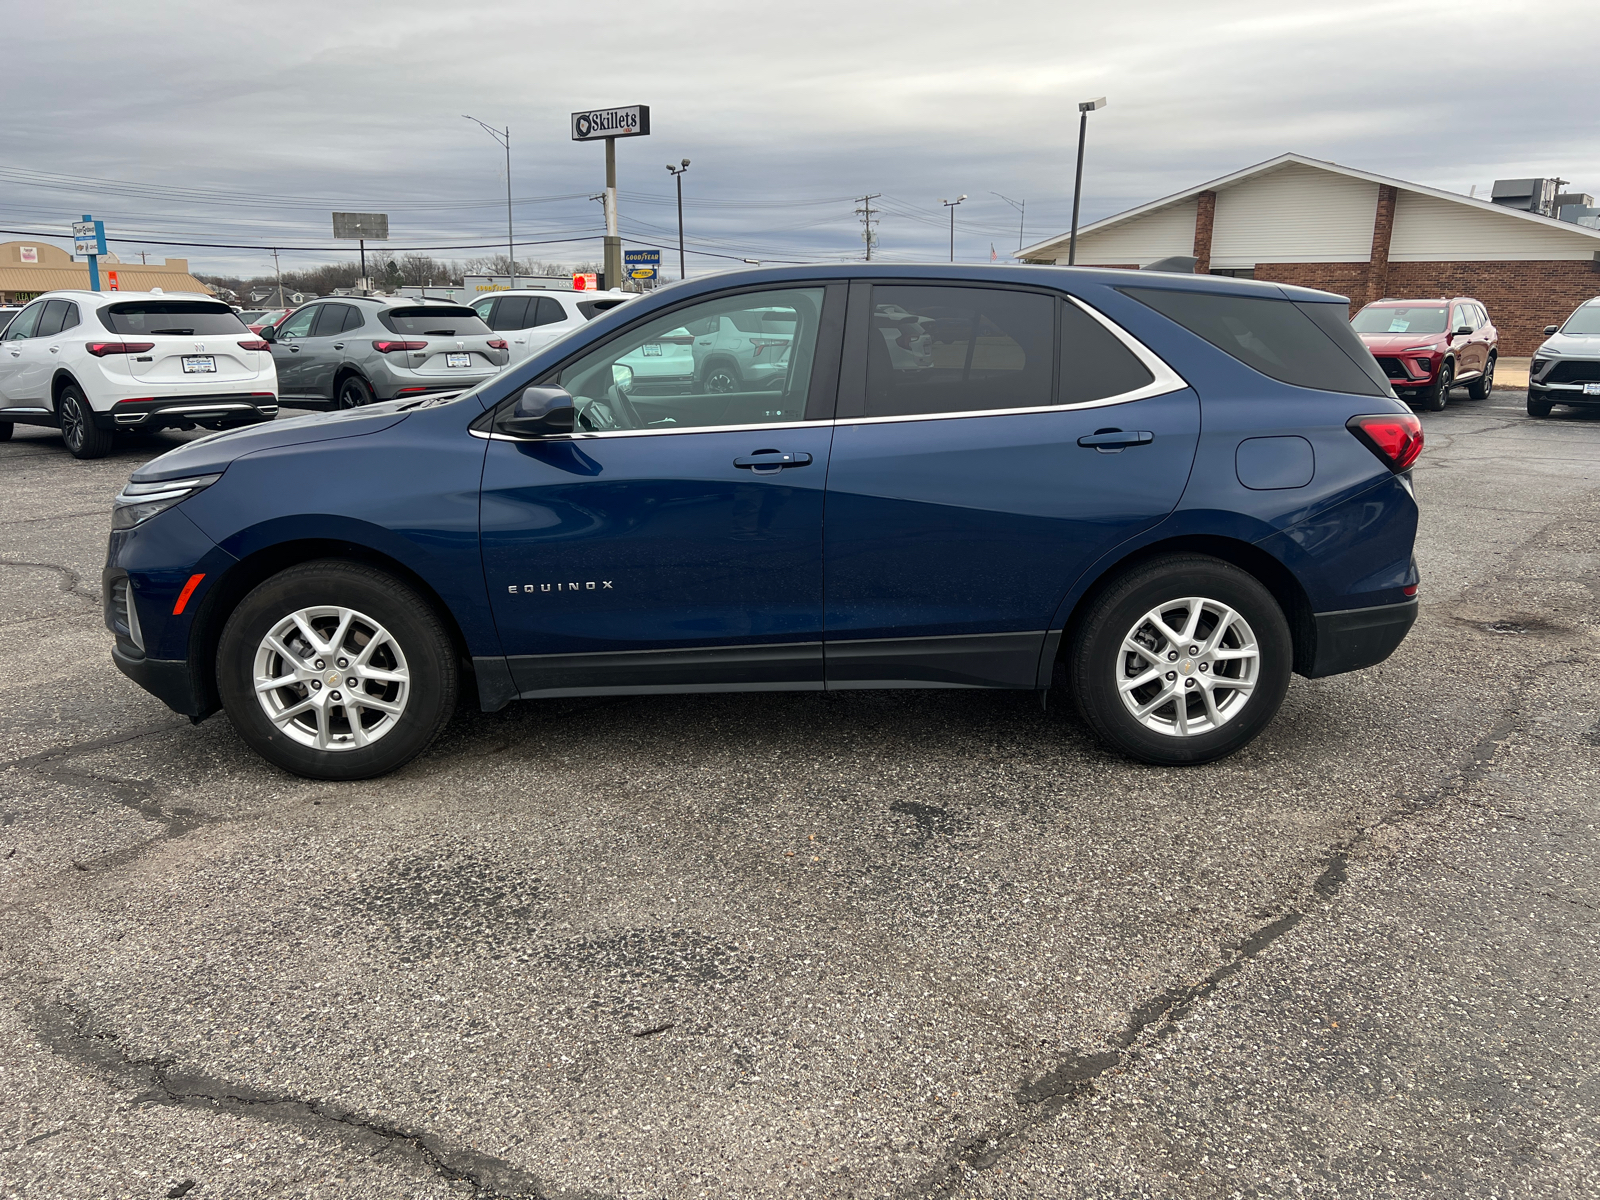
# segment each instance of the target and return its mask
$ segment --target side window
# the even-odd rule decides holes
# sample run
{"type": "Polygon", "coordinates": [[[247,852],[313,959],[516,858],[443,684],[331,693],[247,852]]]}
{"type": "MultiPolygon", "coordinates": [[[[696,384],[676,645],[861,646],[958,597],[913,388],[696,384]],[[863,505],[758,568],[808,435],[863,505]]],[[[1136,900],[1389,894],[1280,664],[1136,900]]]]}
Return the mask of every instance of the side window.
{"type": "Polygon", "coordinates": [[[796,422],[804,419],[825,293],[824,287],[780,289],[723,296],[674,310],[627,331],[561,370],[558,383],[575,398],[580,430],[675,429],[796,422]],[[714,325],[726,315],[755,330],[703,344],[685,333],[684,327],[704,322],[714,325]]]}
{"type": "Polygon", "coordinates": [[[36,303],[27,307],[10,322],[0,340],[11,341],[24,340],[33,336],[45,304],[36,303]]]}
{"type": "Polygon", "coordinates": [[[493,331],[515,331],[527,328],[531,323],[527,318],[527,312],[530,305],[530,298],[521,296],[501,298],[491,321],[487,322],[493,331]]]}
{"type": "Polygon", "coordinates": [[[1062,325],[1058,404],[1079,404],[1132,392],[1153,382],[1153,374],[1110,330],[1075,304],[1063,302],[1061,307],[1062,325]]]}
{"type": "Polygon", "coordinates": [[[334,336],[343,331],[346,313],[348,306],[336,304],[321,305],[321,312],[311,336],[320,337],[334,336]]]}
{"type": "Polygon", "coordinates": [[[1053,402],[1055,301],[1041,294],[982,288],[874,286],[867,349],[866,416],[901,416],[1048,406],[1053,402]]]}
{"type": "Polygon", "coordinates": [[[533,320],[529,323],[534,326],[538,326],[559,323],[567,319],[567,313],[559,301],[551,297],[537,297],[536,311],[532,312],[533,320]]]}
{"type": "Polygon", "coordinates": [[[328,306],[319,305],[300,309],[282,323],[277,330],[278,340],[304,338],[308,335],[319,311],[328,306]]]}
{"type": "Polygon", "coordinates": [[[1463,329],[1472,330],[1473,324],[1470,310],[1467,305],[1462,304],[1453,306],[1450,324],[1450,333],[1463,329]]]}
{"type": "Polygon", "coordinates": [[[80,314],[77,304],[72,302],[66,302],[66,310],[62,325],[62,331],[76,327],[80,324],[80,314]]]}
{"type": "Polygon", "coordinates": [[[1194,291],[1123,286],[1118,290],[1147,306],[1261,374],[1295,386],[1363,395],[1387,395],[1388,385],[1350,325],[1348,315],[1334,321],[1336,305],[1194,291]]]}
{"type": "Polygon", "coordinates": [[[62,300],[50,300],[46,304],[33,336],[40,337],[50,337],[60,332],[66,314],[67,302],[62,300]]]}
{"type": "Polygon", "coordinates": [[[345,306],[346,310],[345,320],[341,329],[345,332],[359,330],[365,323],[365,314],[363,310],[354,306],[345,306]]]}
{"type": "Polygon", "coordinates": [[[473,302],[471,306],[481,319],[492,329],[496,328],[492,319],[492,312],[497,302],[497,298],[488,298],[473,302]]]}

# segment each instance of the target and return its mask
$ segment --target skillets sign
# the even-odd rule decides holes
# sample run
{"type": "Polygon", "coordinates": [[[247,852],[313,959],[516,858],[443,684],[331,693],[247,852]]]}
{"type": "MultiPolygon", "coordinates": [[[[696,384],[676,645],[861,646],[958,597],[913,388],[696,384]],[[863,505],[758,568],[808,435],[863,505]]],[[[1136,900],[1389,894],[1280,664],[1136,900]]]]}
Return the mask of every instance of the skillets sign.
{"type": "Polygon", "coordinates": [[[571,115],[571,140],[580,141],[649,135],[650,131],[650,109],[646,104],[627,107],[579,112],[571,115]]]}

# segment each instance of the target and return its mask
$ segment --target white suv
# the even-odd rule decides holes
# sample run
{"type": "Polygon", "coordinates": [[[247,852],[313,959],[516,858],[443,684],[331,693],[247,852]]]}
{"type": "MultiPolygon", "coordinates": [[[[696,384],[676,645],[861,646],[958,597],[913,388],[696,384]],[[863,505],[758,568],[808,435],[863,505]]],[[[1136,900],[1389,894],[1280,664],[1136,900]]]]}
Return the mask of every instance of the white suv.
{"type": "Polygon", "coordinates": [[[550,289],[517,289],[497,292],[471,302],[471,306],[490,329],[504,335],[509,347],[509,365],[516,365],[606,311],[633,298],[633,294],[618,292],[569,291],[550,289]]]}
{"type": "Polygon", "coordinates": [[[275,418],[278,408],[278,383],[269,345],[244,325],[229,305],[200,295],[156,292],[57,291],[37,298],[19,313],[0,334],[0,440],[9,439],[16,423],[60,428],[69,451],[78,458],[98,458],[110,452],[114,430],[204,427],[218,430],[275,418]]]}

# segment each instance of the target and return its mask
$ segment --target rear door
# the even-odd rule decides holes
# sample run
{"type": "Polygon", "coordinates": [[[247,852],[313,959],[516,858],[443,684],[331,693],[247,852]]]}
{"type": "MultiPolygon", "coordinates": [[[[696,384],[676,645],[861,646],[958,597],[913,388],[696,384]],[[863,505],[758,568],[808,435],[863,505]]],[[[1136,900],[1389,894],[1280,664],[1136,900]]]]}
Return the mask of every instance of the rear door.
{"type": "Polygon", "coordinates": [[[848,336],[828,485],[825,560],[825,650],[828,688],[891,686],[1036,686],[1053,615],[1072,582],[1105,550],[1164,518],[1181,499],[1200,430],[1198,398],[1169,368],[1094,311],[1055,293],[1018,288],[857,283],[852,287],[848,336]]]}
{"type": "Polygon", "coordinates": [[[348,304],[328,303],[320,306],[315,323],[308,336],[301,339],[298,365],[300,385],[305,394],[318,399],[331,399],[333,395],[333,382],[339,366],[345,357],[347,348],[344,335],[347,326],[359,327],[362,315],[348,304]]]}
{"type": "Polygon", "coordinates": [[[114,332],[129,341],[150,343],[148,352],[128,355],[129,368],[136,381],[147,384],[188,385],[207,392],[243,390],[260,376],[259,352],[243,350],[239,342],[256,338],[227,304],[215,301],[170,299],[144,299],[113,302],[103,311],[114,332]]]}

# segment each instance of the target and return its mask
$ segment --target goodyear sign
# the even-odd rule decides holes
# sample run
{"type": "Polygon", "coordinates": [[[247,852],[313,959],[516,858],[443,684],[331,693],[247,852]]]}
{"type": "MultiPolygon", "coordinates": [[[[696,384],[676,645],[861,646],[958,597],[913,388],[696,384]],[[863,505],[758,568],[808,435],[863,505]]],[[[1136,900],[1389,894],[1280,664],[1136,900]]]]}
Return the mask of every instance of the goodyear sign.
{"type": "Polygon", "coordinates": [[[571,114],[571,139],[576,141],[595,140],[646,135],[650,134],[650,111],[648,105],[636,105],[628,107],[585,111],[571,114]]]}
{"type": "Polygon", "coordinates": [[[659,271],[661,253],[659,249],[624,250],[624,266],[629,277],[636,279],[653,279],[659,271]]]}

